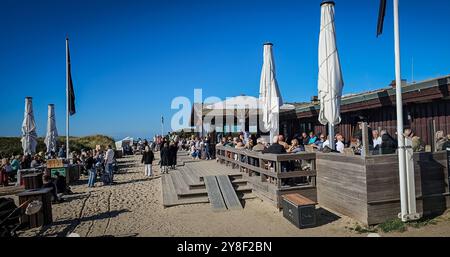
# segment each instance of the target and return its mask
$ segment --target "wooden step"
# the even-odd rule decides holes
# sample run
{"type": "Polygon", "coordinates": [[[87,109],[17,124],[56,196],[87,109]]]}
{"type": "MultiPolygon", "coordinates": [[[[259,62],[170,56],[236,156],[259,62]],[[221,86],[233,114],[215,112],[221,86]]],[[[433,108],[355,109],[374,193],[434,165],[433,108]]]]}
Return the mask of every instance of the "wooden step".
{"type": "Polygon", "coordinates": [[[201,197],[192,197],[185,199],[179,199],[177,194],[171,177],[170,174],[163,174],[161,179],[162,183],[162,192],[163,206],[165,207],[169,207],[181,205],[195,204],[202,203],[208,203],[209,201],[208,197],[205,196],[201,197]]]}

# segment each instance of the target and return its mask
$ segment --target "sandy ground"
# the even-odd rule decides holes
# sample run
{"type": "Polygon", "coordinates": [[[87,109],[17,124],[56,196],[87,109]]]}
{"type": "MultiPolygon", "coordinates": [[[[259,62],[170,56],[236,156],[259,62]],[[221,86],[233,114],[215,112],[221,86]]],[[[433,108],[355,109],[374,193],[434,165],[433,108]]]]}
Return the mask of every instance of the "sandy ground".
{"type": "MultiPolygon", "coordinates": [[[[66,202],[53,205],[53,213],[54,223],[50,226],[20,232],[19,236],[66,236],[71,233],[76,233],[83,237],[112,236],[122,237],[131,236],[223,236],[227,237],[236,236],[255,236],[259,237],[274,236],[306,236],[313,237],[336,236],[342,237],[367,236],[353,231],[347,228],[356,226],[356,222],[347,217],[338,217],[324,210],[319,210],[318,214],[319,226],[311,229],[298,229],[282,217],[282,213],[266,202],[256,199],[246,201],[244,210],[217,213],[212,211],[209,204],[201,204],[162,208],[161,178],[149,179],[143,175],[143,166],[139,162],[141,156],[135,156],[120,159],[121,174],[115,174],[116,185],[102,187],[99,181],[94,189],[87,188],[87,178],[82,178],[79,184],[71,187],[75,193],[66,202]]],[[[419,229],[411,229],[403,233],[393,233],[381,236],[450,236],[450,215],[444,215],[436,225],[432,225],[419,229]]]]}

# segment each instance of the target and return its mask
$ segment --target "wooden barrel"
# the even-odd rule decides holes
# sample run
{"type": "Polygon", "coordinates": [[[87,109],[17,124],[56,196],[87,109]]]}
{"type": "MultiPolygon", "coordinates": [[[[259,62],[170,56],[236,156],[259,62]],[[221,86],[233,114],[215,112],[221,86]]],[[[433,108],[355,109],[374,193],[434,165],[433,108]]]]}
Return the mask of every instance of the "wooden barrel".
{"type": "Polygon", "coordinates": [[[37,189],[41,188],[43,184],[43,179],[42,181],[43,174],[41,173],[31,173],[33,174],[28,174],[23,176],[22,178],[23,180],[23,184],[26,190],[33,189],[37,189]]]}
{"type": "Polygon", "coordinates": [[[51,188],[43,188],[38,190],[28,190],[16,195],[19,197],[19,205],[20,205],[29,200],[33,201],[37,200],[42,202],[42,208],[36,214],[32,215],[25,215],[25,206],[22,212],[21,223],[26,225],[29,229],[39,227],[53,223],[52,211],[51,196],[51,188]]]}

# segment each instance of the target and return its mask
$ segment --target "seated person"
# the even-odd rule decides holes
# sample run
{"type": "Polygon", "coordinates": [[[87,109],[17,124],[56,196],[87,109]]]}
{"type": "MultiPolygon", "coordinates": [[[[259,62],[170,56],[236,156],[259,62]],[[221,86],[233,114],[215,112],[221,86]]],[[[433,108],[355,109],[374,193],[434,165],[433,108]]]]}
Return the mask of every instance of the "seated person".
{"type": "Polygon", "coordinates": [[[382,143],[380,147],[380,153],[383,154],[394,154],[397,148],[397,144],[395,140],[393,139],[391,135],[388,134],[386,130],[382,130],[380,133],[380,134],[382,138],[382,143]]]}
{"type": "Polygon", "coordinates": [[[339,153],[344,153],[345,146],[343,142],[344,142],[344,137],[342,136],[343,135],[338,133],[336,136],[336,151],[341,152],[339,153]]]}
{"type": "Polygon", "coordinates": [[[256,152],[261,152],[265,150],[266,149],[265,142],[263,138],[258,138],[257,140],[257,144],[254,146],[253,146],[252,150],[256,152]]]}
{"type": "Polygon", "coordinates": [[[302,146],[299,145],[299,141],[297,139],[293,139],[291,142],[292,146],[291,145],[287,151],[287,153],[291,153],[295,154],[296,153],[302,152],[304,151],[304,147],[303,149],[302,146]]]}
{"type": "Polygon", "coordinates": [[[70,194],[71,192],[70,187],[68,187],[66,181],[66,177],[62,176],[61,176],[59,172],[55,172],[56,180],[56,184],[57,194],[70,194]]]}
{"type": "Polygon", "coordinates": [[[283,135],[279,135],[278,138],[278,143],[281,145],[287,150],[291,147],[286,143],[283,135]]]}
{"type": "Polygon", "coordinates": [[[284,154],[286,153],[286,149],[281,145],[277,142],[279,142],[278,136],[275,136],[273,139],[273,143],[266,149],[261,152],[264,154],[284,154]]]}
{"type": "Polygon", "coordinates": [[[445,147],[448,140],[447,137],[444,136],[444,132],[442,131],[437,131],[435,137],[436,142],[435,145],[435,151],[441,151],[446,150],[446,147],[445,147]]]}
{"type": "Polygon", "coordinates": [[[315,132],[310,132],[309,137],[308,145],[311,145],[316,143],[317,140],[318,142],[318,137],[313,133],[315,132]]]}
{"type": "MultiPolygon", "coordinates": [[[[329,139],[325,136],[326,135],[322,133],[320,136],[319,140],[318,140],[313,144],[312,145],[313,148],[319,150],[317,151],[322,151],[324,147],[324,145],[326,141],[326,139],[329,139]]],[[[329,146],[329,142],[328,140],[328,144],[329,146]]]]}
{"type": "Polygon", "coordinates": [[[43,177],[43,183],[44,181],[42,188],[51,188],[52,190],[50,191],[52,195],[52,202],[60,202],[60,201],[57,195],[57,189],[55,184],[52,180],[50,175],[46,174],[43,177]]]}

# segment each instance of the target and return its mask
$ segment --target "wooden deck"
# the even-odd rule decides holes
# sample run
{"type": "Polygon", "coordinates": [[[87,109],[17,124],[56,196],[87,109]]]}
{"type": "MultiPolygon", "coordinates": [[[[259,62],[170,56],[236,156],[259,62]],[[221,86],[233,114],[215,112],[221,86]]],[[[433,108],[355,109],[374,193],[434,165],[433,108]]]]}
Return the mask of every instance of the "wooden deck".
{"type": "MultiPolygon", "coordinates": [[[[215,160],[207,161],[194,161],[185,153],[183,152],[178,155],[178,166],[176,170],[170,170],[168,174],[162,174],[162,192],[163,206],[168,207],[180,205],[204,203],[209,203],[208,193],[204,178],[211,176],[228,176],[231,182],[231,186],[235,190],[240,201],[257,197],[252,194],[252,189],[243,178],[240,172],[219,164],[215,160]]],[[[227,187],[228,191],[230,187],[227,187]]]]}

